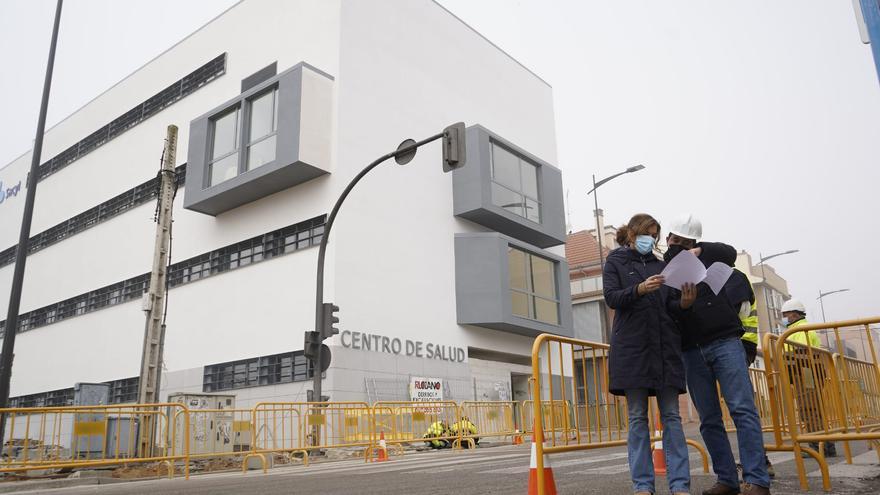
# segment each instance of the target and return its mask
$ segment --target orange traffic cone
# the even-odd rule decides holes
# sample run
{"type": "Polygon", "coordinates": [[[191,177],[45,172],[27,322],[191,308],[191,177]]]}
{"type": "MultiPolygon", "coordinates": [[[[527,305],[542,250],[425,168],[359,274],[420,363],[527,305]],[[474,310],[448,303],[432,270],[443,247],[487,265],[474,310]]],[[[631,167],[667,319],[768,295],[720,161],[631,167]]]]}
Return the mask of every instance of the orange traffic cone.
{"type": "Polygon", "coordinates": [[[386,441],[384,435],[384,430],[380,434],[378,453],[378,455],[375,461],[378,462],[388,461],[389,460],[388,456],[387,451],[386,441]]]}
{"type": "MultiPolygon", "coordinates": [[[[536,447],[536,441],[540,441],[543,445],[543,433],[534,432],[531,448],[531,454],[529,475],[528,488],[528,495],[538,495],[537,452],[536,447]]],[[[553,471],[548,456],[544,453],[543,458],[544,490],[543,491],[544,495],[557,495],[553,471]]]]}
{"type": "MultiPolygon", "coordinates": [[[[664,476],[667,474],[667,470],[662,440],[654,441],[652,456],[655,474],[655,476],[664,476]]],[[[657,424],[658,430],[654,432],[656,436],[662,438],[663,427],[658,412],[657,417],[657,424]]]]}
{"type": "Polygon", "coordinates": [[[514,435],[513,436],[513,445],[521,445],[523,442],[522,434],[517,430],[516,430],[514,435]]]}
{"type": "Polygon", "coordinates": [[[653,454],[652,458],[655,472],[655,476],[665,476],[667,473],[665,455],[663,450],[662,441],[656,441],[654,444],[653,454]]]}

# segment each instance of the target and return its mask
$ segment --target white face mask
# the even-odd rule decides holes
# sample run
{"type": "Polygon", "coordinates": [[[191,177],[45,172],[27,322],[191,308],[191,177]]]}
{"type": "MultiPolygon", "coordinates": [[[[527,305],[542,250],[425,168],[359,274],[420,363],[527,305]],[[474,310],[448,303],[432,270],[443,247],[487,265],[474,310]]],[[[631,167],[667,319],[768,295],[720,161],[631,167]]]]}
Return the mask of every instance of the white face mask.
{"type": "Polygon", "coordinates": [[[790,324],[788,317],[783,317],[781,320],[781,324],[786,327],[790,324]]]}

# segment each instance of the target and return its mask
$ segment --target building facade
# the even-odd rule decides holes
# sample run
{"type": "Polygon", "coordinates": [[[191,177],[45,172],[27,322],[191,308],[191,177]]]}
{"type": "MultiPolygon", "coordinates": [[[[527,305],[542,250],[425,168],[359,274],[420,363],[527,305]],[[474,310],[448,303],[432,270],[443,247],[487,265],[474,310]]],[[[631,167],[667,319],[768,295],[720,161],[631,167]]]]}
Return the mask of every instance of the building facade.
{"type": "MultiPolygon", "coordinates": [[[[572,336],[571,297],[563,245],[565,241],[561,171],[557,168],[552,89],[547,83],[433,1],[244,1],[239,3],[93,100],[46,132],[21,308],[11,391],[17,405],[64,405],[77,382],[111,382],[111,402],[132,402],[136,397],[144,328],[141,300],[148,284],[154,245],[157,171],[167,125],[180,127],[161,398],[173,393],[234,393],[239,408],[264,400],[306,401],[313,370],[302,353],[304,332],[314,328],[316,258],[327,215],[339,194],[361,169],[408,138],[423,139],[458,121],[467,123],[467,165],[449,174],[442,173],[440,143],[425,145],[407,166],[385,163],[366,176],[346,200],[329,237],[324,300],[340,305],[341,333],[327,341],[334,357],[324,377],[323,392],[335,401],[410,400],[410,383],[424,377],[442,380],[445,400],[525,400],[533,336],[543,332],[572,336]]],[[[9,288],[24,197],[9,190],[0,204],[0,285],[9,288]]],[[[25,189],[30,153],[0,169],[3,187],[25,189]]],[[[0,292],[0,307],[8,305],[8,291],[0,292]]]]}
{"type": "Polygon", "coordinates": [[[745,251],[740,251],[737,256],[735,267],[747,275],[752,284],[755,295],[759,322],[759,332],[762,336],[765,332],[780,333],[782,316],[781,309],[784,302],[791,298],[786,280],[777,273],[773,267],[767,264],[755,264],[751,254],[745,251]]]}

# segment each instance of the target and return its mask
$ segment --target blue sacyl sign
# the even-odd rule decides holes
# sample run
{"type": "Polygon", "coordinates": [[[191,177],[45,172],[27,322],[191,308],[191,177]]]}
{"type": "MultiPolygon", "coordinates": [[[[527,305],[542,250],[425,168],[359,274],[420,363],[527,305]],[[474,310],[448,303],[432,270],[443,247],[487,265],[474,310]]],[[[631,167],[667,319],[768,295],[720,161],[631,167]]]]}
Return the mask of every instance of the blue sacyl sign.
{"type": "Polygon", "coordinates": [[[21,186],[21,180],[14,186],[5,189],[3,182],[0,180],[0,204],[2,204],[6,199],[17,196],[20,190],[21,186]]]}

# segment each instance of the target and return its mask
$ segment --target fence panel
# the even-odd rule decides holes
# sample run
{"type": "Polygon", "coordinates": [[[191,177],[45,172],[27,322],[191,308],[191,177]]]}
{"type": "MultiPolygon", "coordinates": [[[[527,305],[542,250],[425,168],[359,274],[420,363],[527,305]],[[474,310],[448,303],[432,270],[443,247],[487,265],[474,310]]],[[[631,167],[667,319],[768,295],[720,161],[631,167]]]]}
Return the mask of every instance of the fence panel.
{"type": "Polygon", "coordinates": [[[183,461],[185,474],[189,476],[189,424],[185,420],[179,429],[174,417],[188,418],[188,410],[181,404],[136,405],[130,405],[0,409],[0,413],[7,423],[2,446],[3,454],[0,464],[0,473],[44,469],[77,468],[119,465],[135,462],[164,462],[173,476],[173,461],[183,461]],[[139,447],[141,437],[147,441],[146,448],[139,447]],[[143,425],[149,425],[151,431],[140,431],[143,425]]]}
{"type": "Polygon", "coordinates": [[[511,401],[466,401],[461,403],[460,410],[460,417],[462,422],[471,421],[476,427],[476,433],[462,432],[462,436],[476,439],[480,438],[499,437],[513,442],[513,438],[517,434],[514,422],[515,412],[515,403],[511,401]]]}
{"type": "MultiPolygon", "coordinates": [[[[816,324],[805,324],[789,328],[780,336],[764,335],[763,345],[768,371],[768,384],[772,392],[777,389],[782,401],[774,429],[775,444],[766,446],[768,450],[786,450],[793,451],[802,489],[808,489],[805,466],[800,454],[804,451],[818,462],[822,475],[824,490],[831,489],[828,467],[822,452],[800,445],[806,443],[843,442],[847,462],[852,463],[849,441],[864,440],[875,442],[880,439],[880,432],[873,427],[880,424],[878,413],[878,386],[880,374],[870,326],[880,322],[880,317],[866,319],[816,324]],[[851,352],[851,347],[844,345],[840,334],[845,331],[865,332],[868,344],[863,348],[862,359],[832,354],[829,350],[789,341],[792,336],[814,331],[823,334],[827,346],[833,339],[836,349],[851,352]]],[[[809,341],[805,334],[801,340],[809,341]]]]}
{"type": "Polygon", "coordinates": [[[460,419],[458,404],[452,401],[438,401],[434,402],[377,402],[372,409],[374,447],[381,434],[388,445],[398,445],[423,442],[436,447],[445,446],[445,442],[457,447],[461,441],[460,428],[457,433],[453,433],[451,429],[460,419]]]}

